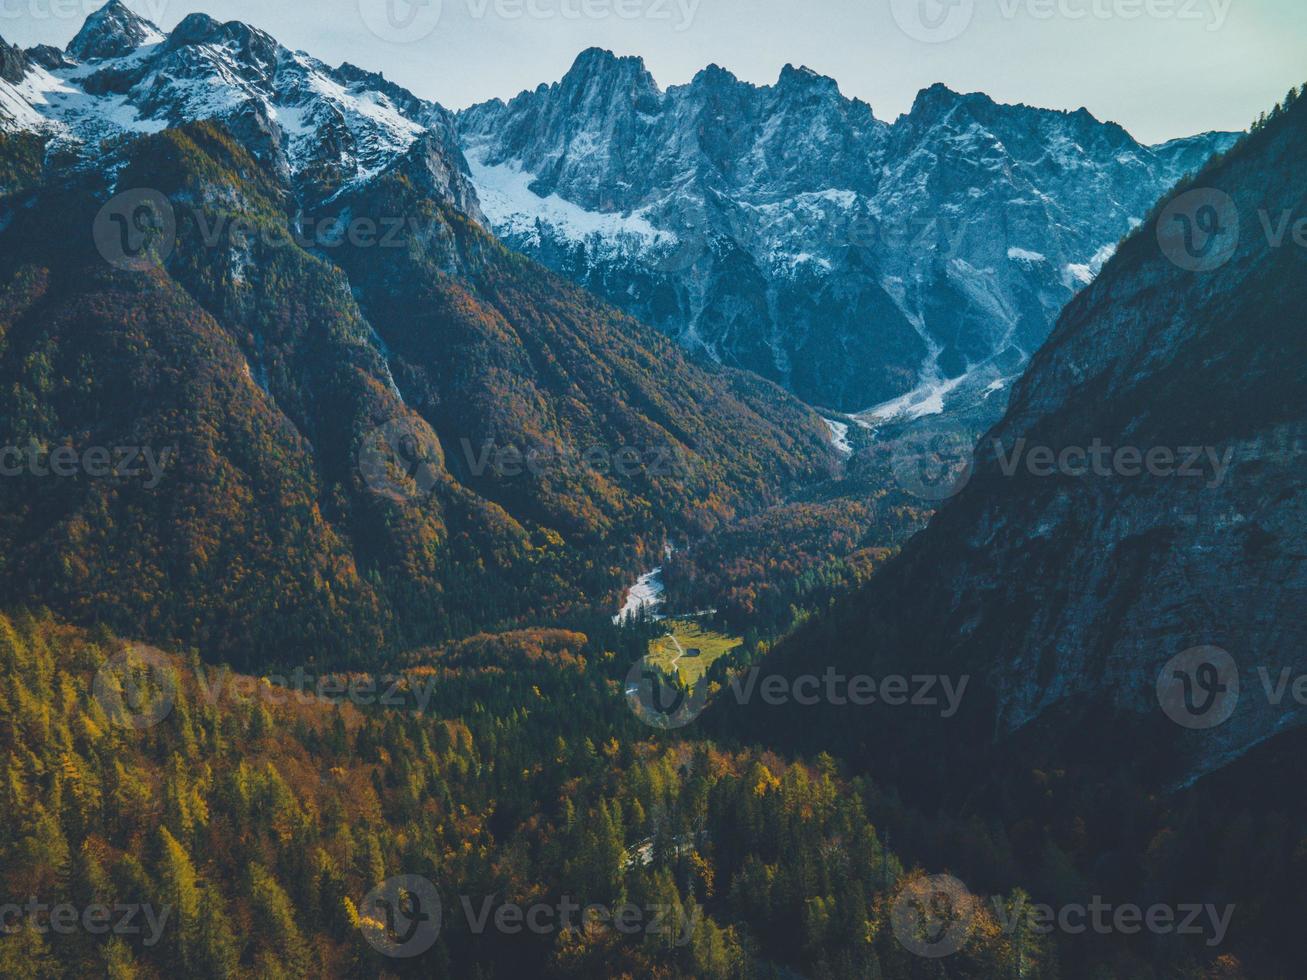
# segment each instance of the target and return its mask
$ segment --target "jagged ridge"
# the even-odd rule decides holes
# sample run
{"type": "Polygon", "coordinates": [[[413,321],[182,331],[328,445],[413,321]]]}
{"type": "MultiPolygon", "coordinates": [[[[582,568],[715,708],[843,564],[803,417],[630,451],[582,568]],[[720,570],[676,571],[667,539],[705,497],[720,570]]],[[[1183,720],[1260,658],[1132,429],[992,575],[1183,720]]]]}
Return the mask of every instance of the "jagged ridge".
{"type": "Polygon", "coordinates": [[[788,65],[774,86],[754,86],[713,65],[685,85],[661,91],[640,60],[593,49],[583,53],[561,82],[461,112],[459,130],[492,225],[504,239],[697,349],[780,381],[811,402],[854,412],[917,391],[884,412],[924,410],[934,389],[969,372],[979,389],[1012,375],[1045,337],[1065,302],[1095,274],[1118,240],[1182,174],[1234,140],[1229,134],[1211,134],[1159,148],[1143,147],[1119,127],[1089,115],[998,105],[984,95],[960,95],[939,84],[921,92],[909,113],[892,124],[877,120],[868,104],[842,96],[835,80],[788,65]]]}

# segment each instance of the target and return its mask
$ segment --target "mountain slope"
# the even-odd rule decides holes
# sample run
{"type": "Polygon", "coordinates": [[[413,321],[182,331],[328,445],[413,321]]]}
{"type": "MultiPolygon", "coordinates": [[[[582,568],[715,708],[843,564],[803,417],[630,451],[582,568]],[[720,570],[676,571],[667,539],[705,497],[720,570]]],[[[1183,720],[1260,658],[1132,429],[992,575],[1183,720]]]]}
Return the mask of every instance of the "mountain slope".
{"type": "MultiPolygon", "coordinates": [[[[884,713],[835,709],[817,726],[810,710],[802,731],[831,745],[832,733],[868,766],[895,765],[945,795],[965,794],[979,772],[994,775],[1008,766],[1084,766],[1103,773],[1127,765],[1149,773],[1147,785],[1175,785],[1220,767],[1262,741],[1307,722],[1307,708],[1264,687],[1301,672],[1307,563],[1303,449],[1307,435],[1307,349],[1301,328],[1307,301],[1307,250],[1289,240],[1271,242],[1261,220],[1307,213],[1307,102],[1300,100],[1165,202],[1065,313],[1014,392],[1006,418],[979,443],[971,481],[859,596],[788,644],[775,661],[786,672],[810,670],[834,651],[839,668],[872,672],[967,674],[972,685],[962,712],[952,722],[911,712],[892,727],[884,713]],[[1047,459],[1096,444],[1139,454],[1087,472],[1083,454],[1045,476],[1047,459]],[[1172,721],[1159,703],[1158,676],[1178,683],[1177,670],[1191,678],[1189,714],[1167,701],[1172,721]],[[1209,650],[1172,663],[1182,653],[1212,646],[1232,656],[1235,670],[1218,669],[1209,650]],[[1210,449],[1189,477],[1186,446],[1210,449]],[[1185,228],[1219,229],[1210,237],[1184,238],[1185,228]],[[1140,459],[1165,449],[1174,455],[1144,467],[1140,459]]],[[[759,709],[752,722],[774,728],[775,714],[759,709]]]]}
{"type": "MultiPolygon", "coordinates": [[[[42,602],[79,619],[98,617],[137,635],[192,644],[243,664],[310,652],[329,659],[409,645],[610,602],[620,582],[665,535],[695,536],[829,472],[834,458],[822,420],[774,386],[734,372],[693,365],[672,343],[509,251],[485,232],[447,141],[430,129],[374,158],[348,158],[349,170],[324,181],[297,151],[278,158],[276,126],[251,143],[245,123],[272,115],[263,93],[303,74],[280,54],[268,89],[266,36],[245,27],[187,20],[169,37],[99,69],[113,75],[155,65],[128,93],[173,88],[160,62],[217,31],[232,44],[203,43],[193,57],[223,70],[205,106],[241,106],[215,119],[92,145],[59,125],[4,136],[5,197],[0,225],[0,383],[4,445],[21,450],[19,473],[0,481],[0,587],[10,601],[42,602]],[[98,477],[82,465],[66,479],[48,475],[49,453],[64,445],[81,460],[89,447],[150,449],[158,469],[149,479],[98,477]]],[[[169,124],[195,106],[173,101],[169,124]]],[[[409,105],[397,89],[388,103],[409,105]]]]}
{"type": "Polygon", "coordinates": [[[1095,274],[1118,240],[1179,177],[1234,141],[1230,134],[1210,134],[1158,148],[1142,147],[1119,127],[1088,115],[997,105],[983,95],[958,95],[940,84],[920,93],[910,112],[891,125],[876,119],[867,104],[842,96],[834,80],[789,65],[774,86],[754,86],[713,65],[688,84],[661,91],[640,61],[593,49],[582,54],[561,82],[460,112],[457,125],[483,205],[500,237],[696,349],[777,380],[810,402],[853,412],[906,396],[883,412],[909,410],[931,390],[969,373],[972,386],[1011,376],[1045,337],[1063,304],[1095,274]]]}

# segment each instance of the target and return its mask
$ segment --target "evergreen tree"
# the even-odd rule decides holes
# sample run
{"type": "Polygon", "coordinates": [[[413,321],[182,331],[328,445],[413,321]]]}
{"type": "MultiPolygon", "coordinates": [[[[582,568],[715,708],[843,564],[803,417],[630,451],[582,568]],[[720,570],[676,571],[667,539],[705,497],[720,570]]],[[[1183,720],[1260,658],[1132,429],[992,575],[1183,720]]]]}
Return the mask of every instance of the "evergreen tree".
{"type": "Polygon", "coordinates": [[[158,864],[159,885],[164,907],[170,910],[168,929],[169,945],[180,968],[189,970],[194,968],[196,961],[201,895],[196,872],[189,856],[184,848],[166,827],[160,826],[158,833],[160,853],[158,864]]]}

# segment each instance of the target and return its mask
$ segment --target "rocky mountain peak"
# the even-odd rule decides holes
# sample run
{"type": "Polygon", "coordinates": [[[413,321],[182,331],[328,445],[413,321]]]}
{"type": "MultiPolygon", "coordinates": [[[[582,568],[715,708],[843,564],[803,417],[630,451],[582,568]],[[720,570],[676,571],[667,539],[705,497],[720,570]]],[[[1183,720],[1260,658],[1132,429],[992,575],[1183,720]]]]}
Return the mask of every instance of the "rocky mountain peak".
{"type": "Polygon", "coordinates": [[[806,66],[797,67],[792,64],[786,64],[778,77],[777,87],[782,90],[817,91],[836,96],[840,96],[839,86],[835,79],[821,74],[806,66]]]}
{"type": "Polygon", "coordinates": [[[188,44],[201,43],[207,40],[222,29],[223,23],[204,13],[198,12],[189,15],[182,20],[169,36],[169,47],[178,47],[188,44]]]}
{"type": "Polygon", "coordinates": [[[107,5],[89,15],[82,28],[67,47],[67,53],[81,61],[88,61],[122,57],[132,53],[145,44],[163,41],[164,35],[155,25],[137,14],[119,0],[112,0],[107,5]]]}
{"type": "Polygon", "coordinates": [[[279,46],[275,39],[265,32],[240,21],[219,22],[204,14],[194,14],[182,21],[169,37],[169,45],[212,43],[237,45],[243,49],[257,50],[266,52],[276,50],[279,46]]]}
{"type": "Polygon", "coordinates": [[[228,52],[234,62],[245,68],[251,69],[264,76],[271,76],[275,71],[279,56],[283,50],[276,40],[264,32],[238,21],[220,22],[204,14],[197,13],[186,17],[168,37],[165,47],[171,52],[192,46],[207,45],[221,48],[228,52]]]}
{"type": "Polygon", "coordinates": [[[1179,138],[1149,148],[1159,160],[1163,160],[1175,175],[1181,176],[1196,172],[1202,168],[1211,156],[1213,147],[1219,152],[1227,151],[1232,144],[1229,133],[1209,132],[1189,137],[1179,138]]]}
{"type": "Polygon", "coordinates": [[[1124,127],[1112,120],[1101,120],[1084,106],[1066,116],[1074,132],[1088,134],[1102,141],[1106,145],[1128,146],[1132,148],[1140,146],[1124,127]]]}
{"type": "Polygon", "coordinates": [[[619,56],[610,50],[597,47],[593,47],[581,52],[561,82],[561,87],[566,91],[618,86],[633,86],[638,90],[658,94],[658,87],[653,77],[648,71],[642,58],[637,56],[619,56]]]}
{"type": "Polygon", "coordinates": [[[25,76],[28,66],[28,60],[23,51],[15,46],[8,45],[0,36],[0,78],[12,84],[18,83],[25,76]]]}
{"type": "Polygon", "coordinates": [[[648,71],[642,58],[631,56],[618,56],[606,49],[590,48],[580,54],[572,67],[558,85],[559,92],[569,107],[584,108],[584,114],[591,119],[616,116],[620,117],[635,113],[650,115],[660,111],[663,96],[654,78],[648,71]]]}
{"type": "Polygon", "coordinates": [[[62,50],[51,45],[37,45],[25,51],[29,62],[39,65],[49,71],[54,71],[74,66],[62,50]]]}
{"type": "Polygon", "coordinates": [[[730,87],[742,84],[737,76],[723,67],[713,63],[700,70],[691,81],[690,87],[705,88],[730,87]]]}
{"type": "Polygon", "coordinates": [[[920,126],[937,124],[958,107],[966,104],[975,97],[962,94],[941,83],[937,82],[919,92],[907,114],[903,118],[920,126]]]}

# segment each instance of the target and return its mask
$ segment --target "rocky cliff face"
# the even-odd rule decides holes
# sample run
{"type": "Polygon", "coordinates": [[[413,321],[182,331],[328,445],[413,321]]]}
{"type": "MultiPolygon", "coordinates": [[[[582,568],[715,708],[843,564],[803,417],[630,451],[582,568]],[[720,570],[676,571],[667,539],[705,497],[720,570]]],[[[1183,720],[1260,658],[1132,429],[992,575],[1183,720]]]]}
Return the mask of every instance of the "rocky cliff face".
{"type": "MultiPolygon", "coordinates": [[[[1307,708],[1293,697],[1293,682],[1305,669],[1302,609],[1307,608],[1307,345],[1303,333],[1307,294],[1307,247],[1281,231],[1307,217],[1307,102],[1299,102],[1164,204],[1069,307],[1015,389],[1006,418],[980,442],[970,483],[861,595],[833,618],[794,640],[776,662],[795,670],[835,654],[842,667],[908,673],[938,671],[972,676],[964,723],[923,725],[925,742],[967,756],[969,738],[996,749],[1022,741],[1063,765],[1079,745],[1097,765],[1137,763],[1154,767],[1164,780],[1179,784],[1224,764],[1275,734],[1307,721],[1307,708]]],[[[879,754],[864,717],[857,752],[869,760],[879,754]]]]}
{"type": "Polygon", "coordinates": [[[460,113],[459,129],[487,215],[501,237],[697,349],[780,381],[810,401],[851,412],[881,406],[883,415],[916,411],[941,389],[982,388],[1014,373],[1045,337],[1063,305],[1096,274],[1119,240],[1177,178],[1233,139],[1214,133],[1158,148],[1142,147],[1118,126],[1076,114],[1000,105],[982,95],[961,95],[938,85],[921,93],[910,112],[891,125],[876,119],[869,105],[841,94],[835,80],[790,65],[773,86],[754,86],[713,65],[687,85],[661,91],[640,60],[590,49],[560,82],[460,113]]]}
{"type": "Polygon", "coordinates": [[[22,80],[27,71],[28,61],[23,51],[14,46],[9,45],[0,37],[0,80],[11,83],[16,83],[22,80]]]}

